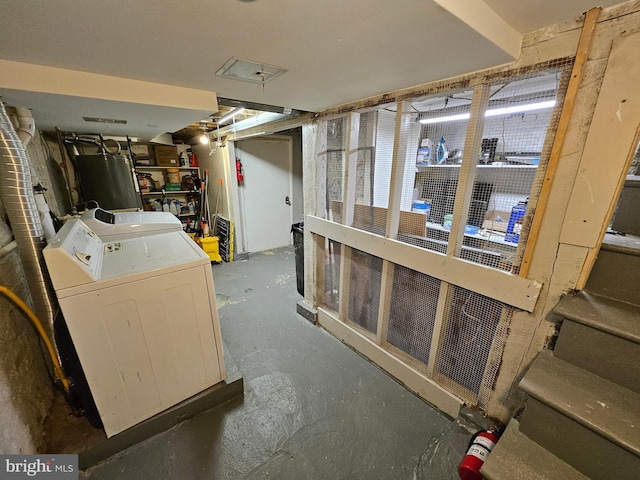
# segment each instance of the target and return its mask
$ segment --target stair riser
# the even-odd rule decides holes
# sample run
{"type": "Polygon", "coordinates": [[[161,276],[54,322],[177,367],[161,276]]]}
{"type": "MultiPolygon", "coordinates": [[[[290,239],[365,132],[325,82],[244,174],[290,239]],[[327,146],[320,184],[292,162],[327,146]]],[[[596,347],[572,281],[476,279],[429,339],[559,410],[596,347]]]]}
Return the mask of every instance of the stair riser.
{"type": "Polygon", "coordinates": [[[565,319],[554,351],[554,356],[616,383],[640,394],[640,345],[633,342],[567,319],[565,319]]]}
{"type": "Polygon", "coordinates": [[[532,397],[529,397],[520,426],[521,432],[559,458],[593,480],[604,480],[640,478],[640,459],[631,453],[544,404],[532,397]]]}
{"type": "Polygon", "coordinates": [[[638,305],[640,301],[639,289],[640,283],[640,256],[609,251],[601,249],[598,255],[598,258],[590,275],[585,289],[593,293],[620,300],[638,305]]]}
{"type": "Polygon", "coordinates": [[[519,431],[519,422],[513,418],[505,431],[482,467],[481,472],[484,480],[541,480],[545,479],[564,480],[590,480],[528,438],[519,431]]]}

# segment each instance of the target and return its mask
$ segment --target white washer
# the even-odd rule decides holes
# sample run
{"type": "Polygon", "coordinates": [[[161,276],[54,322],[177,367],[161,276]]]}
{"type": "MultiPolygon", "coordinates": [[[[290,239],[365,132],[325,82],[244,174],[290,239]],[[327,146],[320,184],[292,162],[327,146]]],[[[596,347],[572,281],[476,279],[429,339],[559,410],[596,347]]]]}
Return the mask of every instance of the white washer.
{"type": "Polygon", "coordinates": [[[125,239],[105,243],[78,218],[68,221],[44,250],[44,257],[68,328],[108,438],[154,415],[225,379],[226,374],[209,257],[181,230],[125,239]]]}

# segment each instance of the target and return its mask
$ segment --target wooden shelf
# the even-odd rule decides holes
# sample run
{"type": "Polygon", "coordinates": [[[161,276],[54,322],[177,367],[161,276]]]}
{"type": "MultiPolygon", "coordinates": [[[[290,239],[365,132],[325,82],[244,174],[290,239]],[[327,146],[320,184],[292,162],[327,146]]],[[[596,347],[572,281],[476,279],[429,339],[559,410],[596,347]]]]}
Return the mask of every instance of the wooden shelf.
{"type": "Polygon", "coordinates": [[[192,193],[200,193],[196,191],[184,191],[180,190],[182,191],[170,191],[150,192],[141,192],[142,195],[151,195],[149,196],[158,195],[182,194],[181,195],[192,193]]]}
{"type": "MultiPolygon", "coordinates": [[[[537,165],[521,164],[517,165],[509,164],[504,165],[477,165],[477,168],[482,169],[535,169],[539,166],[537,165]]],[[[416,167],[420,169],[443,168],[460,168],[462,164],[432,164],[426,165],[416,164],[416,167]]]]}
{"type": "MultiPolygon", "coordinates": [[[[493,231],[481,229],[477,234],[464,233],[465,237],[502,245],[515,248],[517,247],[517,243],[511,242],[505,240],[505,234],[493,231]]],[[[443,232],[449,232],[449,230],[445,229],[443,225],[436,223],[426,222],[427,229],[443,232]]]]}
{"type": "Polygon", "coordinates": [[[152,171],[162,171],[168,169],[191,170],[197,170],[200,168],[198,167],[172,166],[157,166],[135,165],[135,170],[152,171]]]}

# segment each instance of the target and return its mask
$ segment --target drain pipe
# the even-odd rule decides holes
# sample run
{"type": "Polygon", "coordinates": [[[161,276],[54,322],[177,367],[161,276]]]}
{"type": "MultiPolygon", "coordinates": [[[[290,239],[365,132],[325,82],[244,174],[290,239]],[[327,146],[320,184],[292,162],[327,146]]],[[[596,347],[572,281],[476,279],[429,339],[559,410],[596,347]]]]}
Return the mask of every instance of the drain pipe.
{"type": "MultiPolygon", "coordinates": [[[[25,149],[35,135],[35,121],[29,108],[16,107],[11,109],[8,113],[9,118],[15,130],[17,135],[25,149]]],[[[47,243],[54,237],[56,233],[51,216],[51,212],[44,196],[45,188],[41,186],[40,180],[37,176],[35,171],[31,169],[31,178],[34,189],[35,200],[37,204],[44,233],[47,243]]]]}
{"type": "Polygon", "coordinates": [[[24,148],[25,148],[34,136],[35,132],[35,120],[33,119],[31,111],[27,108],[15,107],[15,114],[9,116],[12,120],[16,133],[24,148]]]}
{"type": "MultiPolygon", "coordinates": [[[[39,211],[34,196],[31,172],[24,147],[7,114],[4,104],[0,103],[0,198],[8,215],[31,294],[36,315],[43,321],[45,330],[53,343],[56,355],[60,357],[56,344],[53,325],[55,314],[58,308],[56,298],[47,273],[42,251],[46,244],[39,211]]],[[[23,136],[32,137],[27,131],[23,131],[23,136]]]]}

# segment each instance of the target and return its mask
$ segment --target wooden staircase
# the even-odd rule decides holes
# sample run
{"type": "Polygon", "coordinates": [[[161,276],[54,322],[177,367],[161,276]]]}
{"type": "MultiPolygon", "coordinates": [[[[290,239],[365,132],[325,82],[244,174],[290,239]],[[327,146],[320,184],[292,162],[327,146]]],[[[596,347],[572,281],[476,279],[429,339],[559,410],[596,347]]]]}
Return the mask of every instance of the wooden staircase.
{"type": "Polygon", "coordinates": [[[545,350],[537,356],[518,386],[529,395],[520,421],[512,420],[481,470],[487,480],[538,479],[561,480],[584,479],[605,480],[640,479],[640,249],[603,244],[585,290],[563,298],[553,312],[564,320],[554,351],[545,350]]]}

